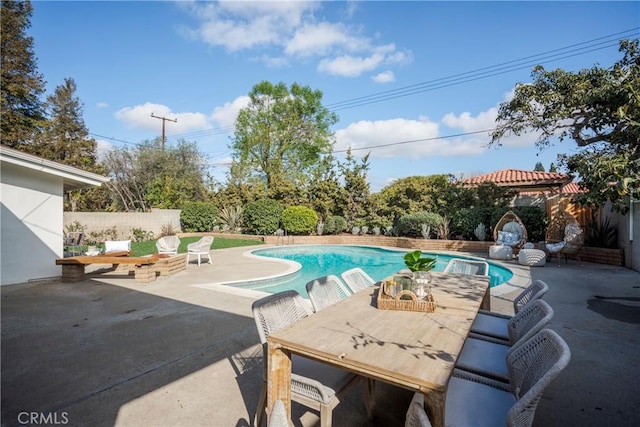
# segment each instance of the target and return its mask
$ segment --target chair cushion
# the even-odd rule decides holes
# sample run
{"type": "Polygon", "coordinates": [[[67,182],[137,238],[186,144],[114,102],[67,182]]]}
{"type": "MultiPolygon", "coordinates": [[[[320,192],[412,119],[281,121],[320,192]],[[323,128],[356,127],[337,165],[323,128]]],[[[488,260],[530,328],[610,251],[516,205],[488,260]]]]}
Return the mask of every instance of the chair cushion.
{"type": "Polygon", "coordinates": [[[503,317],[495,316],[488,314],[478,313],[471,327],[471,332],[498,338],[509,341],[509,337],[507,327],[509,319],[503,317]]]}
{"type": "Polygon", "coordinates": [[[323,403],[328,404],[338,391],[345,387],[346,384],[353,379],[355,375],[349,372],[321,362],[316,361],[296,355],[292,355],[292,391],[308,397],[312,397],[304,386],[305,382],[304,377],[318,381],[321,385],[327,398],[323,403]]]}
{"type": "Polygon", "coordinates": [[[565,247],[566,243],[565,241],[560,241],[562,242],[552,243],[548,243],[545,245],[547,250],[551,253],[555,253],[559,252],[565,247]]]}
{"type": "Polygon", "coordinates": [[[499,231],[498,234],[498,239],[496,243],[510,246],[514,246],[520,242],[520,235],[515,233],[503,231],[499,231]]]}
{"type": "Polygon", "coordinates": [[[502,227],[502,231],[503,231],[515,234],[519,236],[523,235],[521,225],[517,222],[515,221],[511,221],[507,223],[502,227]]]}
{"type": "Polygon", "coordinates": [[[565,228],[565,236],[564,241],[568,244],[581,245],[583,237],[582,234],[583,233],[581,227],[577,224],[568,224],[565,228]]]}
{"type": "Polygon", "coordinates": [[[516,402],[515,396],[511,393],[483,384],[458,378],[453,376],[449,383],[446,398],[446,426],[464,426],[485,427],[505,426],[508,412],[516,402]]]}
{"type": "Polygon", "coordinates": [[[511,346],[498,344],[491,342],[473,338],[467,338],[456,363],[456,367],[479,374],[495,378],[505,382],[509,382],[509,376],[506,361],[506,355],[511,346]]]}
{"type": "Polygon", "coordinates": [[[105,240],[105,252],[124,251],[130,251],[131,245],[131,240],[119,241],[111,241],[107,240],[106,242],[105,240]]]}

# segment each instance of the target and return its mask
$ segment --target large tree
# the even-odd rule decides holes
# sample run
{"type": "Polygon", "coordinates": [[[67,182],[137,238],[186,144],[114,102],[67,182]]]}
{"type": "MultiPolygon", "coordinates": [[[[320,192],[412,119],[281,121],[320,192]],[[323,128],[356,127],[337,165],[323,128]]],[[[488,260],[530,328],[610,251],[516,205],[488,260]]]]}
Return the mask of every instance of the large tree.
{"type": "Polygon", "coordinates": [[[350,149],[347,150],[345,162],[339,165],[344,182],[343,197],[343,215],[347,221],[349,227],[367,225],[365,221],[371,212],[370,187],[366,177],[369,170],[369,153],[358,161],[352,154],[350,149]]]}
{"type": "Polygon", "coordinates": [[[175,147],[168,147],[162,150],[160,139],[139,145],[134,148],[114,149],[106,154],[104,165],[112,181],[108,184],[113,196],[112,210],[146,210],[151,207],[170,208],[179,208],[187,202],[208,200],[208,191],[205,180],[206,174],[206,165],[203,154],[199,152],[195,143],[179,141],[175,147]]]}
{"type": "Polygon", "coordinates": [[[95,139],[89,137],[89,132],[85,125],[82,113],[83,104],[76,95],[76,85],[73,79],[66,78],[63,85],[56,87],[53,94],[47,97],[48,120],[35,148],[36,154],[48,159],[89,171],[100,172],[100,168],[96,167],[97,155],[97,144],[95,139]]]}
{"type": "Polygon", "coordinates": [[[624,57],[608,69],[597,66],[574,73],[559,69],[548,71],[541,66],[534,67],[532,74],[532,83],[516,85],[513,99],[500,105],[497,121],[498,125],[492,136],[491,144],[497,144],[509,134],[520,135],[531,131],[540,135],[536,143],[540,148],[547,147],[557,139],[561,142],[567,138],[574,140],[579,150],[577,154],[559,156],[559,161],[569,172],[578,174],[581,179],[581,186],[587,191],[578,198],[580,202],[600,207],[608,200],[612,201],[614,209],[626,212],[627,207],[626,196],[640,198],[640,58],[637,40],[624,40],[619,45],[624,57]]]}
{"type": "Polygon", "coordinates": [[[44,116],[44,108],[40,98],[45,90],[45,82],[42,75],[38,72],[33,50],[33,38],[26,35],[26,31],[31,25],[30,20],[33,10],[30,1],[2,0],[0,12],[0,137],[2,144],[25,151],[31,151],[31,143],[43,124],[44,116]]]}
{"type": "Polygon", "coordinates": [[[308,180],[311,169],[320,159],[322,155],[331,152],[333,137],[330,127],[337,122],[337,116],[322,105],[322,92],[295,83],[288,87],[283,83],[274,84],[264,81],[255,85],[249,94],[250,104],[240,111],[236,123],[236,130],[231,147],[233,151],[234,162],[241,164],[244,171],[264,182],[269,197],[276,197],[286,191],[303,188],[308,180]]]}

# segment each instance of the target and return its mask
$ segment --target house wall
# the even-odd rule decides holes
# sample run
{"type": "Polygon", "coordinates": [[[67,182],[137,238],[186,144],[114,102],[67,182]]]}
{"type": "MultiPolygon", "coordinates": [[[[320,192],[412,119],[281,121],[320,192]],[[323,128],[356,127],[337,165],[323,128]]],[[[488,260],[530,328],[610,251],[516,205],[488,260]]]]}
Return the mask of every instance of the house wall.
{"type": "Polygon", "coordinates": [[[0,285],[16,284],[35,279],[60,276],[60,267],[55,265],[55,259],[62,257],[63,247],[63,226],[62,221],[63,199],[63,181],[60,177],[7,163],[3,163],[0,173],[1,226],[0,233],[0,285]]]}

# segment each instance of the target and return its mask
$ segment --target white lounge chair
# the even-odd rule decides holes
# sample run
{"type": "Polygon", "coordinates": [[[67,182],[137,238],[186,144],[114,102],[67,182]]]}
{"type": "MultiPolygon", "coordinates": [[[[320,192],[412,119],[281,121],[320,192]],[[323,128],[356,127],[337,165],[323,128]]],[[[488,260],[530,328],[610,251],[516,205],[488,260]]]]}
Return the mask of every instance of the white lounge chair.
{"type": "Polygon", "coordinates": [[[375,280],[368,275],[362,268],[356,267],[343,272],[341,276],[343,280],[351,292],[354,293],[367,288],[375,284],[375,280]]]}
{"type": "Polygon", "coordinates": [[[157,250],[159,254],[171,254],[176,255],[178,252],[180,241],[179,237],[175,235],[165,236],[158,239],[156,243],[157,250]]]}
{"type": "Polygon", "coordinates": [[[214,239],[213,236],[204,236],[198,241],[187,245],[187,259],[186,263],[189,264],[190,258],[193,255],[197,257],[198,267],[201,263],[201,259],[203,256],[207,258],[209,264],[212,264],[211,256],[210,252],[212,243],[214,239]]]}

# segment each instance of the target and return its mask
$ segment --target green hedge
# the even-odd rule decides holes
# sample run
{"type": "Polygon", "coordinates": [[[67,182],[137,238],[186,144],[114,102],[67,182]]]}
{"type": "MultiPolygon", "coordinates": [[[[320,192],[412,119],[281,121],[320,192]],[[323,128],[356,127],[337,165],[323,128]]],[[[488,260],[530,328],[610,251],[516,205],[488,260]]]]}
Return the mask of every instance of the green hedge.
{"type": "Polygon", "coordinates": [[[347,227],[347,223],[346,219],[341,216],[329,216],[324,222],[323,232],[329,234],[339,234],[343,232],[347,227]]]}
{"type": "Polygon", "coordinates": [[[286,232],[291,235],[312,234],[315,230],[316,225],[318,221],[318,214],[312,209],[305,206],[290,206],[285,209],[282,214],[282,224],[286,232]]]}
{"type": "Polygon", "coordinates": [[[282,204],[278,201],[271,199],[262,199],[246,204],[243,209],[243,222],[246,232],[261,235],[272,235],[279,227],[283,209],[282,204]]]}
{"type": "Polygon", "coordinates": [[[399,236],[415,237],[419,238],[422,237],[422,224],[425,224],[431,228],[431,233],[435,234],[438,228],[443,222],[443,217],[436,213],[424,211],[405,215],[400,217],[396,226],[396,231],[399,236]]]}
{"type": "Polygon", "coordinates": [[[180,218],[182,225],[182,229],[186,232],[200,232],[211,231],[214,225],[214,222],[217,216],[217,210],[216,206],[210,203],[202,202],[191,202],[182,206],[181,211],[180,218]]]}

